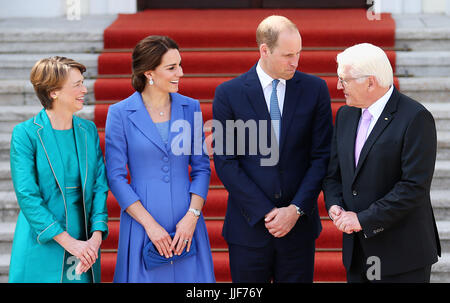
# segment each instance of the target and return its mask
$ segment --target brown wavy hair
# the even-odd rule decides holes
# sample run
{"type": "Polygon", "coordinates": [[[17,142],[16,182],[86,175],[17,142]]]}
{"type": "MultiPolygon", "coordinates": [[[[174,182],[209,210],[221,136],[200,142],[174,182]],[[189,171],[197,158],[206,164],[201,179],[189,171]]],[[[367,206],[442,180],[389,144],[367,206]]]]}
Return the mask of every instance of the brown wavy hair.
{"type": "Polygon", "coordinates": [[[152,35],[141,40],[135,47],[132,54],[132,85],[136,91],[141,92],[143,91],[147,83],[147,79],[144,73],[150,70],[155,70],[161,63],[163,55],[170,49],[175,49],[180,50],[176,42],[167,36],[162,36],[152,35]]]}

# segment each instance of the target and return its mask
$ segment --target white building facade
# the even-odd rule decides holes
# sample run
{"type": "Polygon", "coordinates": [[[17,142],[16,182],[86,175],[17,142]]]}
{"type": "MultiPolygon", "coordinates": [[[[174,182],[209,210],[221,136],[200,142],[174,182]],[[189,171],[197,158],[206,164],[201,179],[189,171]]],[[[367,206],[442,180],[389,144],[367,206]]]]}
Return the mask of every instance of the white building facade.
{"type": "MultiPolygon", "coordinates": [[[[69,18],[77,18],[87,15],[112,15],[120,13],[135,13],[137,10],[137,0],[37,0],[0,0],[0,18],[31,17],[51,17],[66,16],[69,18]]],[[[383,12],[389,12],[395,14],[416,14],[437,13],[450,15],[450,0],[367,0],[367,3],[372,6],[374,13],[383,12]]]]}

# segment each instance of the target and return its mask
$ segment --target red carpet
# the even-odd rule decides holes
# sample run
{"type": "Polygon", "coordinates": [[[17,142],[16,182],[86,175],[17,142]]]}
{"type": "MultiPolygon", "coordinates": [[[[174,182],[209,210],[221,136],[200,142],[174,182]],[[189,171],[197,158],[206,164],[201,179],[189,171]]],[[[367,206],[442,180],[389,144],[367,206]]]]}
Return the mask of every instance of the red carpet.
{"type": "Polygon", "coordinates": [[[172,37],[182,48],[255,47],[255,31],[259,22],[268,16],[274,14],[286,16],[297,25],[303,38],[303,47],[343,47],[362,42],[368,42],[385,47],[393,47],[395,38],[394,29],[394,20],[387,14],[382,14],[381,21],[369,21],[366,17],[366,11],[361,9],[343,9],[339,10],[327,9],[275,9],[271,10],[263,9],[249,9],[235,10],[231,9],[215,10],[160,10],[146,11],[131,15],[120,14],[118,18],[104,33],[104,45],[106,49],[134,48],[136,42],[150,34],[166,35],[172,37]]]}
{"type": "MultiPolygon", "coordinates": [[[[101,146],[104,151],[104,130],[108,106],[127,97],[134,92],[130,82],[131,66],[131,50],[140,39],[152,34],[167,35],[176,40],[181,49],[182,63],[185,76],[180,82],[180,93],[200,100],[204,121],[212,120],[212,101],[217,85],[247,71],[258,59],[255,38],[255,31],[258,24],[265,17],[274,14],[284,15],[297,24],[303,39],[303,49],[300,60],[299,70],[317,75],[326,80],[332,100],[333,117],[344,101],[343,94],[336,89],[337,82],[335,57],[341,48],[362,42],[370,42],[386,49],[393,48],[395,36],[395,23],[389,14],[382,14],[382,21],[367,21],[365,10],[357,9],[325,10],[300,9],[265,10],[260,9],[223,10],[157,10],[128,15],[121,14],[113,24],[104,31],[105,52],[100,55],[98,62],[98,78],[94,86],[95,99],[97,103],[95,109],[95,122],[99,130],[101,146]]],[[[215,173],[213,160],[211,162],[212,172],[208,197],[203,213],[205,217],[213,254],[215,273],[217,282],[231,282],[227,246],[221,234],[228,194],[215,173]]],[[[318,201],[323,230],[316,243],[315,282],[345,282],[345,270],[342,264],[341,256],[342,234],[335,229],[326,212],[322,194],[318,201]]],[[[102,282],[111,282],[113,278],[118,242],[120,207],[111,192],[107,201],[110,220],[110,235],[102,245],[102,282]]],[[[395,51],[387,50],[391,65],[395,67],[395,51]]],[[[207,133],[207,140],[211,141],[210,133],[207,133]]],[[[398,81],[395,77],[395,83],[398,88],[398,81]]]]}
{"type": "MultiPolygon", "coordinates": [[[[240,74],[249,70],[259,58],[259,52],[255,51],[233,51],[235,52],[219,51],[204,52],[198,51],[186,51],[182,53],[182,64],[185,77],[194,76],[198,77],[202,75],[209,74],[225,75],[228,74],[240,74]]],[[[336,74],[336,55],[340,52],[337,50],[319,50],[317,51],[305,51],[301,53],[299,64],[299,70],[307,73],[324,74],[336,74]]],[[[131,52],[118,53],[108,52],[100,55],[98,63],[99,69],[98,71],[100,75],[131,75],[132,71],[131,64],[131,52]]],[[[395,51],[387,51],[391,64],[395,63],[395,51]]]]}

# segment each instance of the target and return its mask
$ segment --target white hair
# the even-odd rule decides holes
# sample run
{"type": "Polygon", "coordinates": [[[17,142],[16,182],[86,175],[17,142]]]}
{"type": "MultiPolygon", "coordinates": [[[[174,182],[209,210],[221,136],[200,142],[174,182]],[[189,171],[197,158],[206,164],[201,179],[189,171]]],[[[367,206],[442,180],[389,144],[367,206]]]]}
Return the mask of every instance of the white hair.
{"type": "Polygon", "coordinates": [[[350,75],[355,78],[367,76],[374,76],[381,87],[390,87],[393,83],[393,69],[385,52],[380,48],[374,45],[367,43],[363,43],[352,46],[337,55],[338,71],[338,75],[342,74],[345,67],[349,68],[350,75]]]}

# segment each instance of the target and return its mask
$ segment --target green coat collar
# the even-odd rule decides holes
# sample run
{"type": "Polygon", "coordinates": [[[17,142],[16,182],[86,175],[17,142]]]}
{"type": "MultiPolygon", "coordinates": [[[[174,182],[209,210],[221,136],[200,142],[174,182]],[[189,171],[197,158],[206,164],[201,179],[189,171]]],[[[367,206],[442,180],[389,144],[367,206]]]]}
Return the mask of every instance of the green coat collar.
{"type": "MultiPolygon", "coordinates": [[[[57,143],[50,120],[44,108],[35,117],[33,122],[38,127],[36,131],[43,148],[52,171],[58,185],[64,197],[65,195],[65,187],[64,168],[57,143]]],[[[81,183],[83,187],[83,203],[88,169],[87,140],[87,128],[84,121],[76,116],[73,116],[73,126],[79,166],[81,178],[81,183]]]]}

